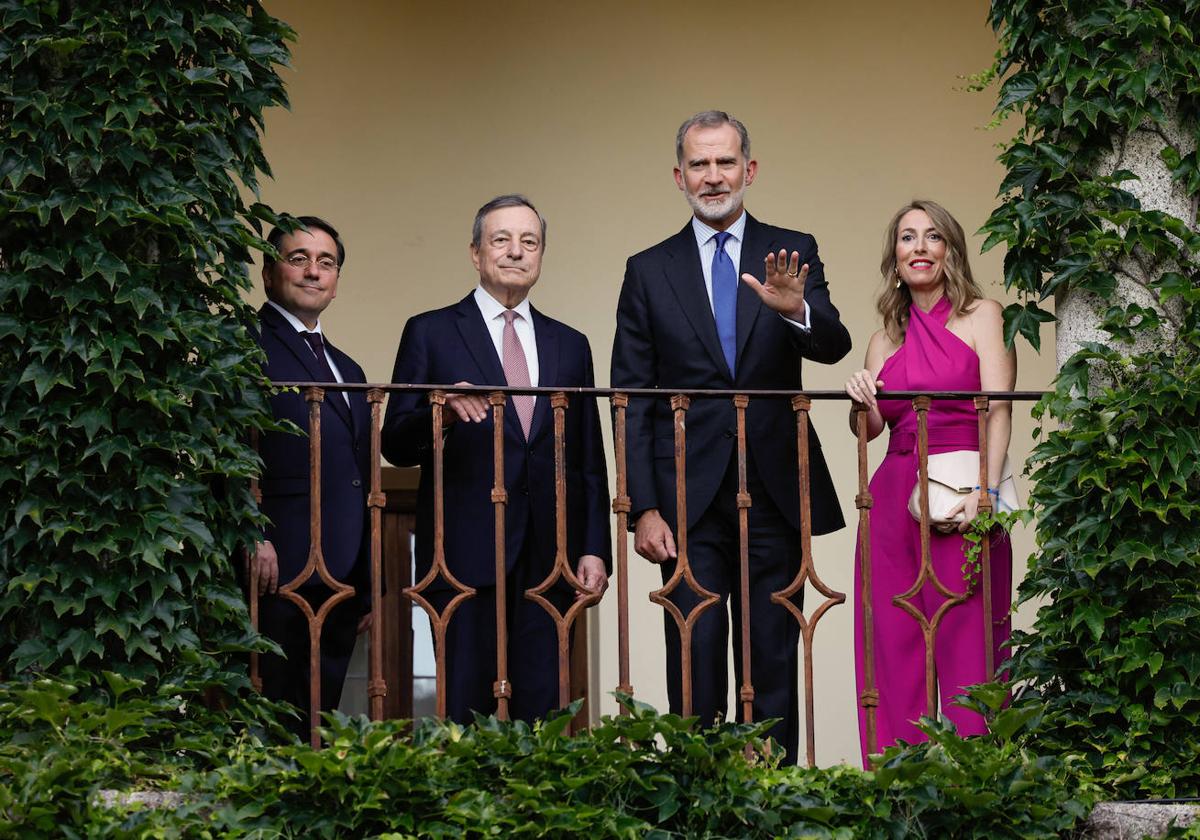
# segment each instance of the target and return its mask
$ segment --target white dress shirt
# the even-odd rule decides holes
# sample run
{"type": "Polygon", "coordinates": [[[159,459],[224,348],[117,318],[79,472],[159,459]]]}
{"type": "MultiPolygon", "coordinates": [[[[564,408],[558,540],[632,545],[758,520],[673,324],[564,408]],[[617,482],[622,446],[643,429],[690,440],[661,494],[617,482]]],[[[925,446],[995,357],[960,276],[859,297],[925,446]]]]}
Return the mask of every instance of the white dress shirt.
{"type": "MultiPolygon", "coordinates": [[[[526,358],[531,387],[537,387],[539,382],[539,368],[535,333],[528,298],[524,298],[517,306],[511,308],[518,314],[513,320],[514,328],[519,339],[526,358]]],[[[503,365],[503,333],[505,322],[503,315],[507,308],[493,298],[480,284],[474,292],[474,298],[487,327],[498,357],[503,365]]]]}
{"type": "MultiPolygon", "coordinates": [[[[322,334],[322,342],[325,349],[325,358],[338,383],[344,383],[345,381],[336,363],[328,351],[328,347],[324,342],[323,335],[319,319],[315,327],[311,330],[294,315],[272,300],[266,302],[276,309],[298,333],[312,332],[322,334]]],[[[348,393],[343,391],[341,395],[349,407],[349,401],[348,393]]]]}
{"type": "MultiPolygon", "coordinates": [[[[719,232],[693,215],[692,222],[693,231],[696,237],[706,290],[711,310],[713,306],[712,281],[712,264],[716,251],[716,236],[719,232]]],[[[745,209],[727,230],[730,235],[725,244],[725,250],[733,264],[739,284],[743,282],[740,278],[740,258],[747,217],[747,213],[745,209]]],[[[810,329],[810,320],[809,309],[806,301],[804,322],[800,322],[781,316],[787,322],[806,331],[810,329]]]]}

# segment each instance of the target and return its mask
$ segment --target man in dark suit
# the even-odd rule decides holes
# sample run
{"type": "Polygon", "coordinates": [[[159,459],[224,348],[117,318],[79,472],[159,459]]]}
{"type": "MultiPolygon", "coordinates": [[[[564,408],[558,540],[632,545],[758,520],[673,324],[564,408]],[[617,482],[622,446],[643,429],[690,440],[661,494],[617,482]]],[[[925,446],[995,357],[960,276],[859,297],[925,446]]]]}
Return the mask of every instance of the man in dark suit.
{"type": "MultiPolygon", "coordinates": [[[[302,393],[277,393],[269,399],[275,419],[294,422],[304,433],[268,432],[260,440],[262,509],[269,521],[255,557],[260,586],[260,631],[279,644],[287,658],[266,654],[260,664],[264,696],[296,704],[305,714],[292,725],[297,734],[307,734],[310,697],[309,632],[306,618],[297,606],[277,596],[278,588],[294,579],[305,568],[310,551],[309,408],[302,393]]],[[[370,608],[366,493],[369,489],[370,413],[364,392],[327,392],[321,407],[321,553],[332,577],[356,587],[355,597],[337,604],[325,619],[320,639],[320,708],[325,712],[337,708],[356,635],[368,626],[370,608]]],[[[335,229],[320,218],[305,216],[298,219],[304,227],[289,233],[277,227],[267,237],[281,258],[266,256],[262,276],[268,301],[260,310],[259,340],[268,360],[264,372],[273,381],[366,382],[361,366],[323,339],[319,316],[335,298],[346,251],[335,229]]],[[[316,611],[333,593],[314,572],[297,590],[316,611]]]]}
{"type": "MultiPolygon", "coordinates": [[[[591,351],[586,336],[530,307],[527,295],[539,277],[545,245],[545,221],[525,197],[506,194],[486,203],[475,216],[470,252],[480,285],[457,304],[411,317],[403,331],[392,382],[563,387],[594,385],[591,351]]],[[[493,423],[484,393],[449,394],[443,411],[444,471],[444,557],[453,576],[478,591],[452,614],[446,641],[447,714],[454,721],[470,723],[474,712],[489,714],[496,710],[496,589],[493,484],[493,423]]],[[[558,707],[557,636],[552,618],[540,605],[525,597],[526,590],[541,583],[551,571],[556,553],[556,510],[553,413],[546,397],[509,397],[504,416],[506,606],[511,717],[531,721],[558,707]]],[[[611,567],[607,479],[597,407],[593,398],[573,397],[566,412],[567,556],[582,587],[577,593],[560,582],[546,595],[563,614],[575,597],[605,591],[611,567]]],[[[417,518],[416,575],[421,580],[432,566],[434,548],[433,447],[432,410],[425,393],[407,392],[391,396],[384,421],[383,454],[396,465],[421,465],[417,518]]],[[[440,613],[453,593],[439,576],[427,596],[440,613]]]]}
{"type": "MultiPolygon", "coordinates": [[[[834,364],[850,350],[850,337],[831,302],[814,238],[810,235],[760,223],[744,211],[743,196],[757,172],[745,126],[722,111],[706,111],[686,120],[677,133],[675,179],[695,214],[680,233],[629,259],[618,306],[611,379],[613,387],[679,389],[801,389],[801,358],[834,364]]],[[[755,719],[782,718],[771,732],[794,762],[798,743],[798,625],[783,607],[770,603],[770,593],[786,588],[800,567],[798,474],[795,418],[787,400],[756,399],[747,408],[751,633],[751,658],[755,719]]],[[[705,611],[692,633],[692,710],[707,724],[726,716],[728,624],[725,601],[733,608],[735,675],[741,677],[739,529],[737,507],[738,477],[735,409],[730,399],[695,399],[687,413],[686,495],[688,561],[699,583],[722,597],[722,603],[705,611]]],[[[664,583],[675,572],[677,530],[673,412],[665,398],[631,400],[627,413],[628,484],[637,553],[661,565],[664,583]]],[[[844,525],[817,437],[809,428],[813,534],[827,533],[844,525]]],[[[682,710],[680,636],[670,615],[666,616],[668,689],[672,711],[682,710]]],[[[686,614],[693,600],[678,593],[673,596],[686,614]]]]}

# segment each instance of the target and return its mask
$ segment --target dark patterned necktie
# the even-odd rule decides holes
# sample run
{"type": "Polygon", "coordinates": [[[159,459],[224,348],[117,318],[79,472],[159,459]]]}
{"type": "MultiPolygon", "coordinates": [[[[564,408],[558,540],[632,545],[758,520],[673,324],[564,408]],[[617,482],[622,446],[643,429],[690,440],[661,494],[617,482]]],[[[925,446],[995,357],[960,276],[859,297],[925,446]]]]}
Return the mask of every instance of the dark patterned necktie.
{"type": "Polygon", "coordinates": [[[316,381],[337,383],[337,379],[332,370],[327,359],[321,333],[304,331],[301,334],[312,350],[316,358],[318,370],[321,375],[316,381]]]}

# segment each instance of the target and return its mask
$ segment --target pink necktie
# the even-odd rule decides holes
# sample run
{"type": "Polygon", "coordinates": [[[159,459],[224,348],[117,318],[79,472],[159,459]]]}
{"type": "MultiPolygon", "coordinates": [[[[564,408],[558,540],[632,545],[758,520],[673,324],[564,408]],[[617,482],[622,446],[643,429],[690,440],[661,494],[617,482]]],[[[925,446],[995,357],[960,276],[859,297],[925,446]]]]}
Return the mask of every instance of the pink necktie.
{"type": "MultiPolygon", "coordinates": [[[[507,308],[502,314],[505,321],[502,339],[502,364],[507,383],[511,387],[530,387],[531,383],[527,360],[520,340],[514,326],[514,320],[519,314],[513,310],[507,308]]],[[[513,396],[513,402],[525,436],[528,440],[533,415],[535,396],[513,396]]]]}

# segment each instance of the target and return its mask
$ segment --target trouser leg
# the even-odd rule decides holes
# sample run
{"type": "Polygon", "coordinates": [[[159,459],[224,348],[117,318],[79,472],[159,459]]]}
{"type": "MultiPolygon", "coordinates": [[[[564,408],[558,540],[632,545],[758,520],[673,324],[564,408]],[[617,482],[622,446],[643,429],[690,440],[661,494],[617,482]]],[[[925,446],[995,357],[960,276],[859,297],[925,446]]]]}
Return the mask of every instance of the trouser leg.
{"type": "MultiPolygon", "coordinates": [[[[291,703],[301,711],[300,720],[285,720],[285,725],[304,740],[309,736],[310,670],[309,621],[297,605],[275,595],[267,595],[260,600],[259,623],[261,632],[279,644],[285,657],[267,653],[260,658],[260,673],[263,683],[263,695],[271,699],[291,703]]],[[[320,649],[320,710],[325,713],[337,708],[355,643],[358,614],[351,600],[339,603],[327,615],[321,627],[319,639],[320,649]]],[[[332,593],[327,587],[321,586],[301,589],[297,592],[306,599],[315,616],[332,593]]]]}

